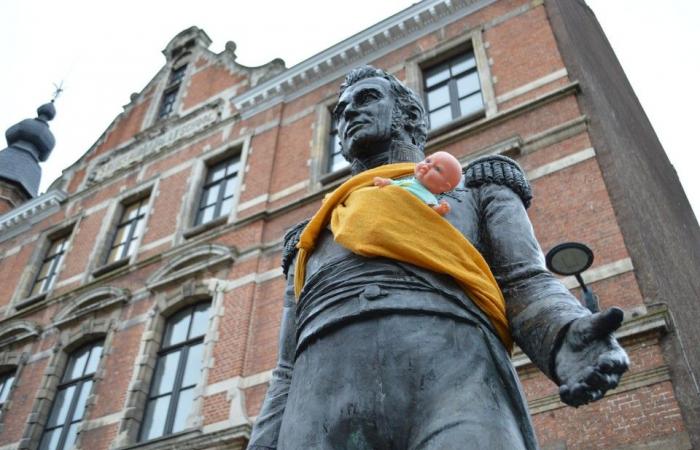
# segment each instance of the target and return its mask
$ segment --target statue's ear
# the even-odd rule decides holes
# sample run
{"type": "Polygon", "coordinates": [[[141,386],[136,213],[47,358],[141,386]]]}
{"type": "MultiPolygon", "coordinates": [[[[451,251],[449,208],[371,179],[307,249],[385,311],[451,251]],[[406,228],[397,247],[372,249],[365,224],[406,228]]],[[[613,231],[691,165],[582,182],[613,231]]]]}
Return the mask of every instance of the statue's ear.
{"type": "Polygon", "coordinates": [[[411,126],[416,126],[422,114],[422,112],[420,108],[415,105],[409,105],[406,107],[406,111],[407,117],[410,122],[411,126]]]}

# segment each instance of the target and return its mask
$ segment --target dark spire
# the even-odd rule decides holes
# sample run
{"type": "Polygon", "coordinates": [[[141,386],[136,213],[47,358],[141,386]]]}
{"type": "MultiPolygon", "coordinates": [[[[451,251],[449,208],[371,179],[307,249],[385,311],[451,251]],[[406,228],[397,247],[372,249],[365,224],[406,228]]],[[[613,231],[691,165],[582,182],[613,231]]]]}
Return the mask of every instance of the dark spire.
{"type": "Polygon", "coordinates": [[[37,110],[37,119],[26,119],[10,127],[5,134],[8,147],[0,151],[0,180],[12,183],[21,187],[31,199],[37,195],[41,177],[40,161],[46,161],[55,145],[55,138],[49,129],[48,122],[54,118],[56,113],[55,107],[52,101],[41,106],[37,110]]]}

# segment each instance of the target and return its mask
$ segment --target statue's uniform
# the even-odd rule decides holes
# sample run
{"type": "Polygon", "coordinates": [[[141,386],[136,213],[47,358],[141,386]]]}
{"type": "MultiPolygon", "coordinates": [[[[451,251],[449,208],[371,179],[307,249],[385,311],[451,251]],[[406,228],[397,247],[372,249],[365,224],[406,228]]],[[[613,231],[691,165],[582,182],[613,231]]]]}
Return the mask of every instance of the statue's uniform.
{"type": "MultiPolygon", "coordinates": [[[[335,243],[329,230],[323,232],[306,266],[306,281],[298,302],[295,301],[291,249],[302,227],[287,234],[285,270],[289,274],[281,332],[279,362],[250,440],[249,448],[290,450],[321,449],[423,450],[434,449],[528,449],[538,448],[524,398],[506,350],[487,318],[451,278],[407,264],[381,258],[366,258],[352,253],[335,243]]],[[[558,339],[571,321],[590,313],[546,270],[525,209],[532,195],[518,165],[505,157],[488,157],[472,163],[466,170],[464,185],[446,198],[452,209],[445,217],[483,254],[503,292],[513,339],[540,368],[551,378],[551,358],[558,339]]]]}

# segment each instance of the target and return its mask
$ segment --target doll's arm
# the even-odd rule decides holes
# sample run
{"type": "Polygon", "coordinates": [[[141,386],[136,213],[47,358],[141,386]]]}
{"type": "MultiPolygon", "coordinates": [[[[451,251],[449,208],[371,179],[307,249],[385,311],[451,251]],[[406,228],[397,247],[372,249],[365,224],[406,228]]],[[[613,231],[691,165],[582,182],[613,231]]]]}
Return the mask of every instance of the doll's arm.
{"type": "Polygon", "coordinates": [[[374,177],[373,181],[375,186],[383,187],[388,185],[391,184],[392,180],[388,178],[378,177],[374,177]]]}
{"type": "Polygon", "coordinates": [[[450,205],[444,200],[440,200],[439,204],[436,205],[432,205],[433,210],[443,216],[448,213],[449,213],[450,209],[450,205]]]}

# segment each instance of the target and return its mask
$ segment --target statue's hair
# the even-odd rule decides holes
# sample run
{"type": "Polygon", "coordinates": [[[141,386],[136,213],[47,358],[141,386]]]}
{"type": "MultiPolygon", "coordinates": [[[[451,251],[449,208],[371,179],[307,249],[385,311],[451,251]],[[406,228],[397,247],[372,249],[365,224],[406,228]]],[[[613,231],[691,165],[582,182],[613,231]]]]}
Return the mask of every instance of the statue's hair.
{"type": "Polygon", "coordinates": [[[382,70],[366,65],[351,70],[346,76],[340,87],[339,97],[349,87],[361,80],[371,78],[383,78],[389,82],[391,91],[396,99],[396,106],[392,114],[392,134],[397,135],[402,128],[410,137],[413,144],[423,150],[427,137],[428,126],[424,107],[420,98],[393,75],[382,70]]]}

